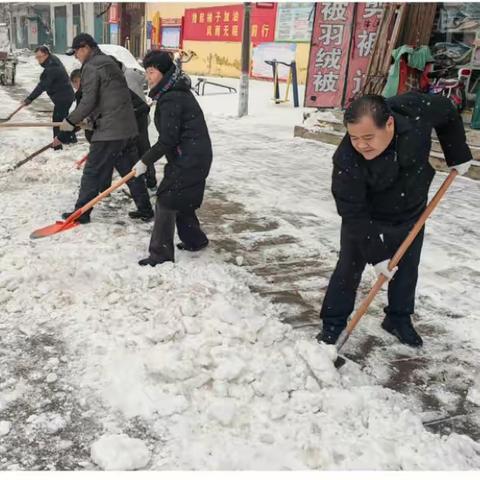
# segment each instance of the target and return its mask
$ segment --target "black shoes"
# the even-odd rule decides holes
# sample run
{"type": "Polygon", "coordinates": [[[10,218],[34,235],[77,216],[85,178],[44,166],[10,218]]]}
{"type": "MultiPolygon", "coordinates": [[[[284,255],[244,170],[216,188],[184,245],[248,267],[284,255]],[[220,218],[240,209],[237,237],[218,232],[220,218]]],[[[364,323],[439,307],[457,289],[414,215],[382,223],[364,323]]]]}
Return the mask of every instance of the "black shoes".
{"type": "Polygon", "coordinates": [[[414,347],[420,347],[423,345],[423,341],[419,334],[415,330],[409,317],[396,321],[393,320],[387,315],[381,325],[384,330],[393,335],[397,337],[401,343],[414,347]]]}
{"type": "Polygon", "coordinates": [[[336,343],[345,326],[333,325],[325,325],[324,323],[322,331],[316,337],[318,343],[323,342],[332,345],[336,343]]]}
{"type": "Polygon", "coordinates": [[[154,214],[153,210],[146,211],[140,210],[135,210],[137,211],[132,211],[128,213],[129,217],[133,219],[140,219],[143,221],[148,221],[154,218],[154,214]]]}
{"type": "Polygon", "coordinates": [[[206,242],[198,246],[194,246],[188,245],[183,242],[178,243],[177,246],[178,249],[192,252],[196,252],[201,250],[207,247],[209,242],[208,243],[208,239],[206,242]]]}
{"type": "MultiPolygon", "coordinates": [[[[420,347],[423,345],[423,341],[419,334],[415,330],[412,324],[410,317],[404,317],[398,320],[392,320],[390,316],[386,316],[381,325],[384,330],[398,338],[401,343],[414,347],[420,347]]],[[[332,345],[336,343],[345,326],[323,324],[323,329],[316,337],[317,341],[332,345]]]]}
{"type": "Polygon", "coordinates": [[[137,263],[141,266],[145,266],[149,265],[153,267],[156,267],[154,266],[173,260],[155,260],[151,257],[147,257],[147,258],[141,260],[137,263]]]}
{"type": "MultiPolygon", "coordinates": [[[[84,213],[75,221],[79,222],[81,224],[86,224],[90,223],[91,219],[90,218],[90,213],[84,213]]],[[[75,212],[66,212],[61,214],[62,218],[62,219],[66,220],[66,219],[75,212]]]]}

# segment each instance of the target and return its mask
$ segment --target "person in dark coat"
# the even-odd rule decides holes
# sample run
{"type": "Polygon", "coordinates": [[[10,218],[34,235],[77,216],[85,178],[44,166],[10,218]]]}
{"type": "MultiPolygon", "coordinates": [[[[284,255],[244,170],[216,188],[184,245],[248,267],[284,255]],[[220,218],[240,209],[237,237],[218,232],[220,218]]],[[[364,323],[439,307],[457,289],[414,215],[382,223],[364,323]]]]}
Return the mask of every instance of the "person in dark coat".
{"type": "Polygon", "coordinates": [[[208,130],[202,110],[190,90],[190,79],[174,65],[169,54],[165,52],[153,51],[147,54],[143,62],[151,89],[149,94],[151,98],[157,102],[154,120],[159,135],[158,140],[134,167],[137,176],[142,175],[149,165],[165,155],[167,162],[164,168],[164,176],[157,190],[157,200],[155,212],[155,221],[149,248],[149,256],[138,263],[153,266],[169,261],[174,262],[174,240],[175,224],[181,242],[176,247],[195,252],[208,246],[208,240],[201,228],[195,212],[202,205],[206,180],[209,173],[212,160],[212,148],[208,130]]]}
{"type": "MultiPolygon", "coordinates": [[[[71,106],[74,100],[74,93],[66,70],[59,58],[52,54],[47,46],[40,46],[35,49],[35,57],[40,65],[44,69],[40,76],[40,80],[36,87],[26,98],[23,102],[24,105],[29,105],[45,91],[54,105],[52,120],[54,122],[61,122],[68,114],[71,106]]],[[[75,133],[70,132],[62,136],[63,143],[76,143],[76,138],[75,133]]],[[[55,140],[60,131],[58,127],[53,127],[53,136],[55,140]]],[[[54,141],[54,149],[58,150],[62,148],[60,141],[54,141]]]]}
{"type": "MultiPolygon", "coordinates": [[[[81,76],[81,99],[75,110],[62,122],[61,131],[73,131],[78,124],[88,117],[94,125],[88,157],[83,172],[79,194],[74,210],[82,207],[100,193],[102,189],[112,176],[114,167],[122,177],[128,174],[138,159],[136,140],[138,133],[134,113],[128,88],[123,74],[114,60],[101,52],[95,40],[89,34],[81,33],[74,38],[71,49],[66,53],[73,54],[82,63],[81,76]]],[[[127,184],[137,208],[138,218],[149,220],[154,216],[145,182],[137,178],[132,178],[127,184]]],[[[82,215],[78,221],[85,223],[90,221],[90,211],[82,215]]],[[[71,212],[65,212],[62,217],[67,218],[71,212]]]]}
{"type": "Polygon", "coordinates": [[[432,129],[436,130],[448,166],[463,174],[468,170],[472,156],[467,144],[462,120],[450,100],[444,97],[411,92],[387,99],[377,95],[366,95],[354,101],[345,112],[344,123],[348,131],[333,156],[332,190],[338,212],[342,219],[339,259],[329,283],[320,314],[323,324],[323,330],[316,339],[332,345],[336,342],[353,310],[356,293],[366,263],[373,264],[377,275],[382,274],[388,279],[388,301],[382,327],[402,342],[411,346],[420,346],[424,343],[412,325],[411,316],[414,312],[415,294],[424,229],[417,235],[396,269],[388,270],[390,260],[426,207],[429,187],[436,172],[429,162],[432,129]]]}

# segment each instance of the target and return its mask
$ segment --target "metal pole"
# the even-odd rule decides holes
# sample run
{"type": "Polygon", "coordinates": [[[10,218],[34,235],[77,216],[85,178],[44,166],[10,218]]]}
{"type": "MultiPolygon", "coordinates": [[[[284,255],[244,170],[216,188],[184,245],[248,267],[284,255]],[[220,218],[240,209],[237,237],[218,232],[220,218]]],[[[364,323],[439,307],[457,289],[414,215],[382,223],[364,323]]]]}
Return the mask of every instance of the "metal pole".
{"type": "Polygon", "coordinates": [[[248,114],[248,87],[250,63],[250,22],[251,2],[244,2],[244,10],[243,27],[242,40],[242,50],[241,54],[242,62],[242,69],[240,78],[239,93],[239,118],[248,114]]]}
{"type": "Polygon", "coordinates": [[[13,25],[12,10],[12,6],[10,3],[8,7],[9,21],[9,26],[10,46],[10,53],[12,53],[15,45],[15,50],[16,48],[16,39],[14,39],[13,34],[13,25]]]}

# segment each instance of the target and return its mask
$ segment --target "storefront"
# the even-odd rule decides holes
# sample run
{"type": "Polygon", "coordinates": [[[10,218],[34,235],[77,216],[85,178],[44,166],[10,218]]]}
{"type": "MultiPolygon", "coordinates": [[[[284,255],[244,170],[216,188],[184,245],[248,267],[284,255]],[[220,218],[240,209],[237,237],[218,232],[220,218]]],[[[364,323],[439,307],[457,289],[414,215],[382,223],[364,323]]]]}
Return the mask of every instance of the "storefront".
{"type": "Polygon", "coordinates": [[[480,3],[440,3],[437,7],[437,13],[430,41],[430,46],[437,68],[444,67],[452,67],[448,76],[455,77],[459,67],[467,67],[471,69],[472,73],[467,85],[467,96],[470,101],[474,100],[480,77],[480,3]]]}
{"type": "MultiPolygon", "coordinates": [[[[174,49],[179,48],[195,52],[196,56],[183,67],[188,73],[204,75],[237,77],[240,75],[241,43],[243,23],[243,4],[199,3],[146,3],[147,27],[146,48],[174,49]]],[[[271,2],[252,3],[251,21],[252,77],[272,79],[272,71],[266,61],[276,59],[287,63],[296,60],[300,83],[304,83],[306,75],[314,6],[312,3],[293,3],[279,4],[271,2]]]]}

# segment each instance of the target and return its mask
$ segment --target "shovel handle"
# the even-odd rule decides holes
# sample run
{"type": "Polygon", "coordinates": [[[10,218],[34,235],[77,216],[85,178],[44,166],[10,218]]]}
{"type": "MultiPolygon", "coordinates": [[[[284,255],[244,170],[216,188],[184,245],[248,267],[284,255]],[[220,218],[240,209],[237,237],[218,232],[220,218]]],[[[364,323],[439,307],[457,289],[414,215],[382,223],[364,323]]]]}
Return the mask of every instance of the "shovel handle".
{"type": "MultiPolygon", "coordinates": [[[[0,123],[0,128],[20,128],[25,127],[23,128],[42,127],[60,127],[62,124],[62,122],[43,122],[45,123],[32,122],[18,123],[7,122],[3,123],[0,123]]],[[[76,126],[83,128],[85,124],[81,123],[76,126]]]]}
{"type": "Polygon", "coordinates": [[[11,171],[15,170],[29,161],[36,157],[36,156],[53,147],[53,143],[49,143],[49,144],[36,151],[24,159],[15,164],[10,170],[11,171]]]}
{"type": "Polygon", "coordinates": [[[7,123],[0,124],[0,128],[7,128],[38,127],[56,127],[61,125],[61,122],[47,122],[43,123],[33,122],[18,123],[6,122],[7,123]]]}
{"type": "Polygon", "coordinates": [[[15,115],[22,109],[27,106],[23,104],[21,104],[15,111],[8,116],[6,120],[8,121],[9,120],[15,115]]]}
{"type": "MultiPolygon", "coordinates": [[[[392,258],[389,264],[389,271],[398,265],[403,256],[415,239],[417,235],[423,227],[426,221],[438,204],[457,175],[458,173],[456,169],[452,169],[450,173],[444,181],[439,189],[415,224],[392,258]]],[[[367,310],[376,295],[380,290],[387,279],[383,274],[380,274],[375,283],[350,320],[347,326],[338,339],[336,344],[337,352],[341,349],[356,326],[367,310]]]]}
{"type": "Polygon", "coordinates": [[[102,192],[82,207],[78,209],[73,213],[65,220],[65,224],[68,224],[76,220],[83,214],[92,208],[96,204],[104,198],[127,182],[135,176],[135,170],[132,171],[110,186],[109,188],[102,192]]]}

